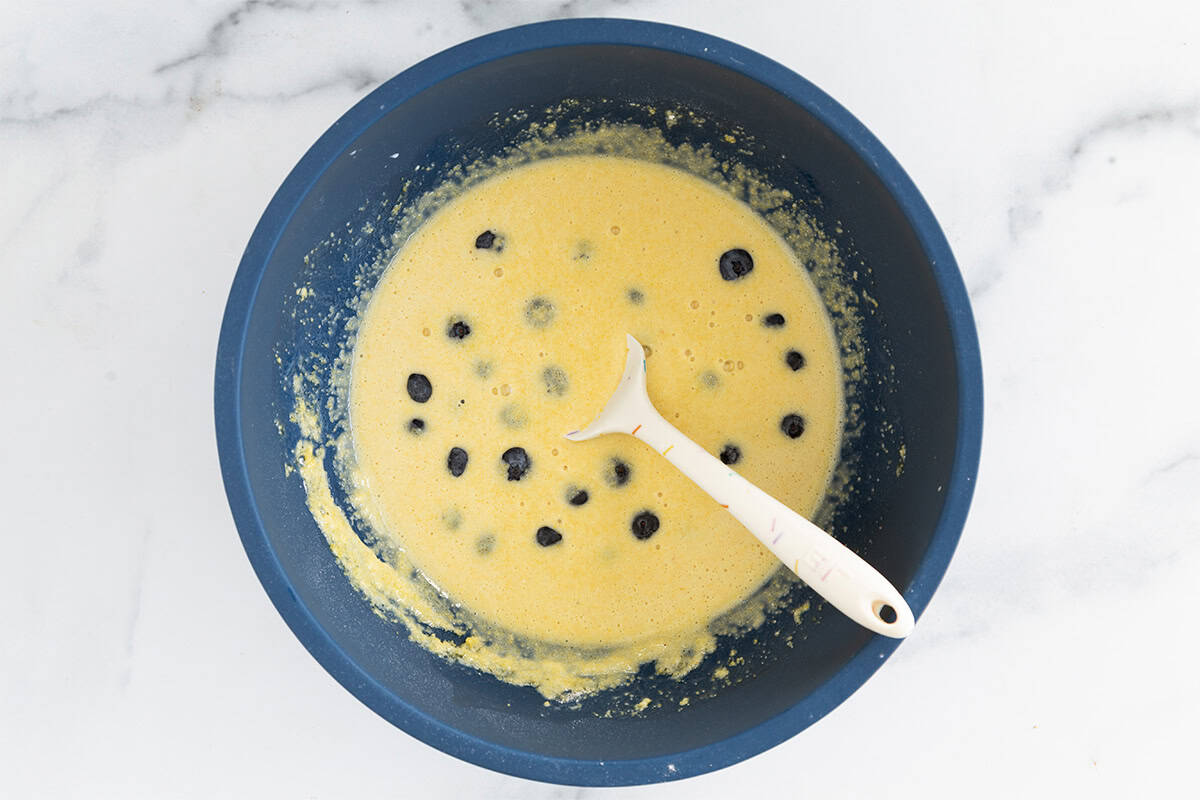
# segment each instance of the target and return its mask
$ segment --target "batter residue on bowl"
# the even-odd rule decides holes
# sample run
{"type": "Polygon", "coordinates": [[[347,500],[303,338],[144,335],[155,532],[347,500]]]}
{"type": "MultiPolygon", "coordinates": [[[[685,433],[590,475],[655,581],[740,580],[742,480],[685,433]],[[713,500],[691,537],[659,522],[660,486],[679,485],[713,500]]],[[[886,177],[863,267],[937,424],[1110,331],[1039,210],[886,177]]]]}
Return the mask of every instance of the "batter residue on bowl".
{"type": "Polygon", "coordinates": [[[337,444],[337,467],[355,513],[375,535],[370,548],[356,535],[330,493],[317,417],[298,391],[294,417],[303,432],[295,454],[316,517],[349,577],[377,607],[406,621],[418,641],[442,654],[555,697],[617,685],[650,660],[668,674],[685,674],[712,648],[715,621],[740,607],[777,572],[777,560],[721,508],[643,444],[625,436],[571,444],[562,435],[592,419],[609,396],[622,369],[627,331],[645,344],[651,399],[666,417],[741,474],[802,513],[813,515],[825,495],[841,444],[844,402],[841,352],[822,298],[790,245],[751,207],[703,178],[672,166],[613,155],[559,155],[504,169],[454,195],[409,235],[363,305],[344,377],[349,424],[337,444]],[[429,626],[454,631],[450,638],[430,635],[429,626]]]}

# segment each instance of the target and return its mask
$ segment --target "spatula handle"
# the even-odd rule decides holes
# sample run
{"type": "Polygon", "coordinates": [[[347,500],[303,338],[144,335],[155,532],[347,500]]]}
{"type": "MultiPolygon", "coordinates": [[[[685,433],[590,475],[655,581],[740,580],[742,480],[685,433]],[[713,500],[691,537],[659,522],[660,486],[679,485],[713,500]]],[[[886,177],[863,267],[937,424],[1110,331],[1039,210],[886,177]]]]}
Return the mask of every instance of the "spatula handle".
{"type": "Polygon", "coordinates": [[[887,579],[859,556],[808,520],[737,474],[686,436],[654,411],[650,411],[632,434],[655,449],[746,527],[787,566],[830,603],[856,622],[877,633],[896,638],[907,636],[913,628],[914,617],[903,597],[887,579]]]}

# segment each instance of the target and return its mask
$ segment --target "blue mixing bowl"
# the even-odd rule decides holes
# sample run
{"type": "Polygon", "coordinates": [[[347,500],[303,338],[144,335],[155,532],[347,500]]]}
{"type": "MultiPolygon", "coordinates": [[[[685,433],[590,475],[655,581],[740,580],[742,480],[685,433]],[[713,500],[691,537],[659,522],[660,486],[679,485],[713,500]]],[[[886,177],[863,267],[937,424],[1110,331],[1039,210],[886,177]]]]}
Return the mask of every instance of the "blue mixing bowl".
{"type": "MultiPolygon", "coordinates": [[[[589,120],[656,126],[646,107],[689,107],[706,124],[677,124],[664,132],[672,142],[690,141],[748,163],[797,196],[833,237],[848,264],[845,283],[879,303],[863,320],[867,380],[862,381],[863,432],[854,445],[858,486],[830,521],[837,535],[895,582],[919,616],[949,564],[966,517],[978,464],[982,419],[982,380],[977,340],[968,300],[952,253],[931,212],[901,167],[867,129],[822,91],[773,61],[727,41],[673,26],[621,20],[578,20],[528,25],[476,39],[431,57],[382,85],[338,120],[304,156],[274,196],[253,233],[233,282],[220,335],[215,380],[216,431],[226,491],[247,555],[276,608],[313,656],[350,692],[397,727],[450,754],[505,773],[567,784],[623,785],[689,777],[745,759],[794,735],[833,709],[883,664],[898,642],[869,634],[834,611],[818,610],[798,624],[789,612],[773,616],[757,633],[722,643],[711,659],[726,658],[733,647],[746,659],[719,691],[702,691],[703,666],[681,683],[644,671],[635,678],[633,693],[663,699],[637,716],[603,717],[605,694],[572,705],[545,704],[541,695],[433,656],[372,610],[344,577],[308,510],[299,477],[283,472],[296,432],[276,428],[290,410],[290,353],[334,348],[329,329],[301,325],[294,313],[297,282],[308,282],[327,298],[350,297],[355,266],[379,257],[388,237],[329,236],[332,231],[350,231],[406,190],[411,196],[440,183],[450,165],[504,151],[525,121],[565,98],[578,98],[589,120]],[[714,132],[735,127],[747,133],[737,154],[714,132]],[[321,269],[301,274],[314,247],[322,252],[321,269]],[[897,444],[907,446],[903,469],[897,469],[897,444]],[[673,698],[698,697],[682,709],[673,698]]],[[[798,585],[793,602],[815,599],[798,585]]]]}

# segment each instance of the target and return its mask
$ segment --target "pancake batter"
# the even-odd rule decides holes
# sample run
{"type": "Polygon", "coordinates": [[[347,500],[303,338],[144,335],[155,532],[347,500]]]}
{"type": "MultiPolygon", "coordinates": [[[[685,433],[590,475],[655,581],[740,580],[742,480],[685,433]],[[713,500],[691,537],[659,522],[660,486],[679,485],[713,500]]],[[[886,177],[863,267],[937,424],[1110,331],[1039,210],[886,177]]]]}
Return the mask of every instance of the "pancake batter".
{"type": "MultiPolygon", "coordinates": [[[[842,378],[834,332],[815,288],[791,250],[754,210],[711,184],[680,169],[629,158],[578,155],[550,158],[501,173],[469,189],[434,213],[403,246],[379,282],[360,324],[352,359],[349,395],[353,501],[383,542],[399,551],[433,585],[476,618],[531,642],[624,655],[628,673],[689,631],[699,631],[750,596],[780,565],[750,533],[646,446],[632,438],[612,436],[574,444],[561,437],[592,419],[611,393],[622,368],[627,331],[646,345],[650,397],[665,417],[748,479],[802,513],[811,515],[823,497],[839,448],[843,411],[842,378]]],[[[560,674],[548,694],[573,687],[560,674]]]]}

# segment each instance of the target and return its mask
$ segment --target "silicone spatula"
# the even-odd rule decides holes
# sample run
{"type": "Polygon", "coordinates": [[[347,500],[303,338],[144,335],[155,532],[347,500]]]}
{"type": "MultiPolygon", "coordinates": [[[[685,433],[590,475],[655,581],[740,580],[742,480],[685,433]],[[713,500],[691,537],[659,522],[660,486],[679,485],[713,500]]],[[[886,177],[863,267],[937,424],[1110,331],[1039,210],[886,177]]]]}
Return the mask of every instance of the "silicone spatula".
{"type": "Polygon", "coordinates": [[[914,625],[914,616],[901,594],[879,571],[816,525],[731,470],[663,418],[652,405],[647,393],[646,362],[642,345],[633,337],[627,335],[627,354],[624,372],[618,386],[599,415],[584,429],[567,434],[568,440],[581,441],[608,434],[632,435],[660,454],[731,514],[818,594],[855,622],[879,634],[897,638],[907,637],[914,625]]]}

